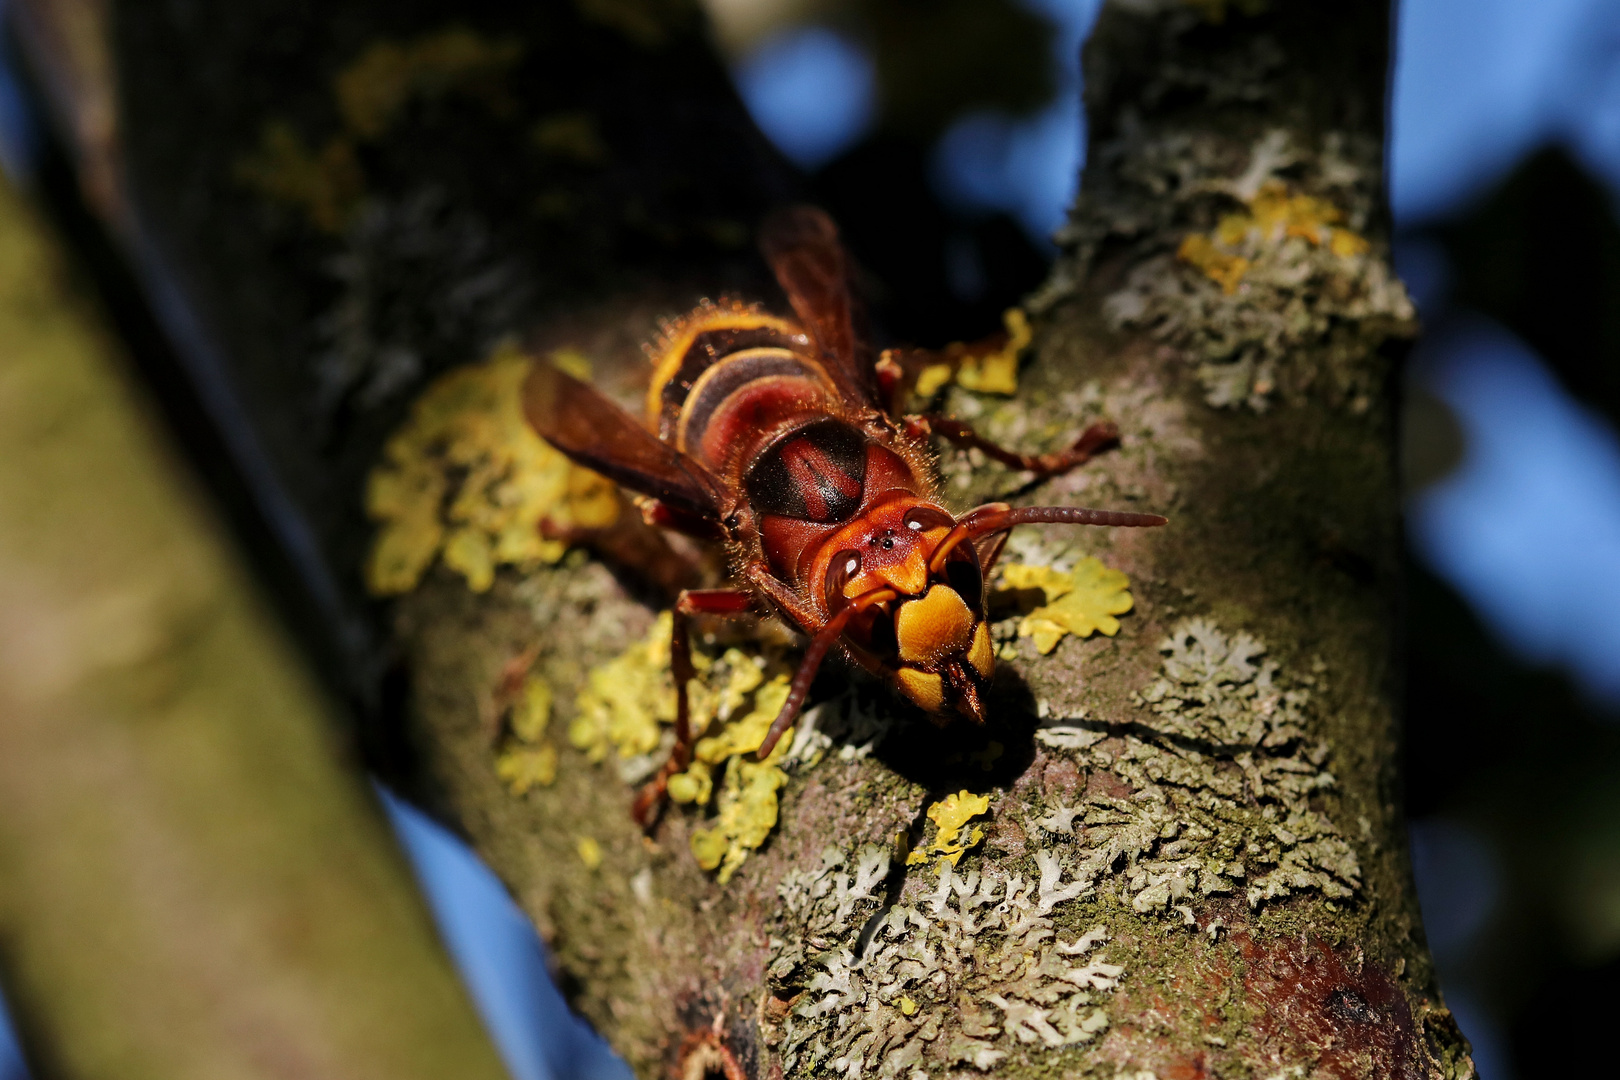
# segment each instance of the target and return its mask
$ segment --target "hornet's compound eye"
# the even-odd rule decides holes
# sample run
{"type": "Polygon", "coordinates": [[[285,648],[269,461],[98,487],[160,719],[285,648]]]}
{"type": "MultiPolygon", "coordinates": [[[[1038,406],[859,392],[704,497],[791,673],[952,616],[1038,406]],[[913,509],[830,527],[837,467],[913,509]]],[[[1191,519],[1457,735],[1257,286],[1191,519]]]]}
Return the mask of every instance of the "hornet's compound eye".
{"type": "Polygon", "coordinates": [[[853,550],[845,550],[834,555],[828,569],[825,586],[826,606],[830,612],[836,612],[847,601],[843,591],[848,582],[860,573],[862,562],[860,553],[853,550]]]}

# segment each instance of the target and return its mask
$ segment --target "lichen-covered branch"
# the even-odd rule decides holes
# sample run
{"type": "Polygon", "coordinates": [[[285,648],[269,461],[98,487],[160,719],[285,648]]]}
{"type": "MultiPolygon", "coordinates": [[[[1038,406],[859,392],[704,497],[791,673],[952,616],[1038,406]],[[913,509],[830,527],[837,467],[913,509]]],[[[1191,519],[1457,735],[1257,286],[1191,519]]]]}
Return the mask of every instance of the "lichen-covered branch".
{"type": "MultiPolygon", "coordinates": [[[[1030,302],[1035,354],[1013,398],[951,385],[948,406],[1003,442],[1040,447],[1105,416],[1121,426],[1120,449],[1039,488],[1042,502],[1139,507],[1172,515],[1164,531],[1078,534],[1047,526],[1016,535],[992,598],[1001,673],[986,730],[936,732],[875,685],[833,677],[789,748],[761,767],[742,754],[760,705],[712,708],[701,718],[722,744],[649,839],[622,809],[655,760],[666,693],[655,652],[626,653],[655,614],[594,560],[500,574],[481,596],[450,570],[434,570],[398,607],[397,633],[412,657],[416,729],[438,796],[537,918],[577,990],[576,1001],[645,1075],[730,1053],[750,1076],[1050,1075],[1469,1077],[1473,1066],[1433,983],[1405,862],[1391,699],[1396,527],[1390,386],[1393,362],[1414,332],[1412,307],[1390,272],[1379,157],[1388,14],[1382,4],[1161,2],[1107,7],[1087,55],[1092,144],[1083,188],[1054,277],[1030,302]],[[518,679],[542,686],[570,733],[503,724],[514,661],[518,679]],[[519,784],[497,764],[543,739],[550,750],[544,778],[519,784]],[[601,672],[646,689],[604,705],[601,672]],[[718,859],[712,836],[729,823],[755,825],[718,859]],[[773,768],[768,794],[749,795],[759,768],[773,768]]],[[[1019,479],[971,453],[944,453],[947,490],[962,501],[1019,489],[1019,479]]],[[[720,696],[748,655],[780,654],[744,637],[711,639],[710,693],[720,696]]],[[[623,354],[593,357],[610,371],[635,362],[623,354]]]]}
{"type": "MultiPolygon", "coordinates": [[[[727,290],[766,300],[746,231],[790,187],[729,93],[687,3],[599,0],[470,11],[464,25],[406,3],[385,27],[354,3],[316,19],[249,2],[222,16],[130,0],[117,7],[131,214],[151,266],[174,274],[283,491],[304,517],[350,619],[361,582],[391,597],[392,645],[409,677],[407,781],[494,865],[551,943],[575,1002],[645,1076],[739,1070],[749,1076],[1395,1076],[1463,1080],[1473,1068],[1434,987],[1405,861],[1391,700],[1396,535],[1390,370],[1413,329],[1411,307],[1390,272],[1380,158],[1387,6],[1278,0],[1120,0],[1105,9],[1086,57],[1091,143],[1084,185],[1050,281],[1027,301],[1027,365],[924,373],[949,410],[1002,443],[1044,451],[1101,418],[1119,424],[1120,448],[1035,489],[974,451],[942,453],[946,492],[962,506],[997,495],[1168,513],[1163,531],[1021,529],[991,587],[998,673],[986,728],[938,731],[879,686],[830,671],[801,727],[764,763],[752,757],[796,654],[771,627],[700,627],[694,711],[705,736],[651,837],[630,822],[630,794],[658,763],[673,712],[658,612],[669,600],[634,569],[666,551],[642,534],[618,535],[628,507],[532,439],[515,408],[524,355],[546,354],[633,402],[648,376],[640,348],[666,318],[727,290]]],[[[378,658],[357,633],[346,665],[363,687],[378,658]]]]}

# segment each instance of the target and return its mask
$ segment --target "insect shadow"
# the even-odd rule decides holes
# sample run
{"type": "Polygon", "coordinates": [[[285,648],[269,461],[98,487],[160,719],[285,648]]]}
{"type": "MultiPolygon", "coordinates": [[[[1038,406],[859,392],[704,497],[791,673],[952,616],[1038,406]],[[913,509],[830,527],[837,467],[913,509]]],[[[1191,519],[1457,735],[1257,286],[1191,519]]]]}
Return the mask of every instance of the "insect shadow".
{"type": "Polygon", "coordinates": [[[956,718],[942,727],[922,709],[896,701],[891,705],[897,719],[892,730],[873,748],[872,755],[899,775],[929,791],[931,801],[964,789],[976,792],[1009,786],[1028,769],[1035,755],[1034,733],[1038,725],[1034,695],[1020,674],[1005,665],[998,669],[987,700],[987,721],[981,726],[956,718]]]}

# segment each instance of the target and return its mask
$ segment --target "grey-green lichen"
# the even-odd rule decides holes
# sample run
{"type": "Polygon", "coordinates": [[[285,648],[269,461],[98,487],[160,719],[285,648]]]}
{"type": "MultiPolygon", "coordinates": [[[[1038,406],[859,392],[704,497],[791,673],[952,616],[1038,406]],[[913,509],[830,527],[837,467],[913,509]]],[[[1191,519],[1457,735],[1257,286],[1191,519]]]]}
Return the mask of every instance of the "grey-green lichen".
{"type": "MultiPolygon", "coordinates": [[[[905,891],[906,902],[882,906],[891,868],[890,851],[870,845],[850,854],[830,847],[817,870],[788,872],[778,888],[781,903],[768,973],[776,1000],[786,1004],[779,1024],[769,1032],[788,1076],[908,1077],[962,1065],[988,1070],[1023,1046],[1055,1048],[1084,1044],[1108,1026],[1108,995],[1129,973],[1108,959],[1106,923],[1075,936],[1061,909],[1087,901],[1105,917],[1111,905],[1125,904],[1137,915],[1166,917],[1168,927],[1201,925],[1193,906],[1214,895],[1240,894],[1251,908],[1298,893],[1349,899],[1361,885],[1357,855],[1310,798],[1333,787],[1326,744],[1308,740],[1311,674],[1286,678],[1259,641],[1246,634],[1226,635],[1206,620],[1180,622],[1162,644],[1162,673],[1133,698],[1142,713],[1131,723],[1062,723],[1037,730],[1037,740],[1050,756],[1068,756],[1092,778],[1070,803],[1032,804],[1023,828],[1027,860],[960,868],[942,859],[933,889],[905,891]]],[[[1019,801],[1003,797],[994,813],[1014,813],[1019,801]]]]}
{"type": "Polygon", "coordinates": [[[1043,730],[1038,739],[1069,751],[1079,767],[1111,774],[1130,794],[1110,795],[1102,784],[1092,784],[1076,805],[1060,807],[1032,824],[1053,835],[1076,837],[1076,874],[1100,882],[1114,877],[1113,885],[1137,912],[1174,910],[1191,922],[1190,900],[1212,894],[1242,892],[1251,906],[1304,891],[1337,900],[1350,897],[1361,882],[1356,854],[1325,815],[1311,806],[1311,796],[1335,786],[1334,776],[1323,768],[1330,748],[1305,736],[1312,674],[1284,681],[1275,662],[1262,659],[1265,646],[1247,634],[1226,635],[1204,619],[1182,621],[1161,644],[1164,673],[1136,697],[1151,712],[1151,719],[1114,736],[1106,728],[1070,727],[1043,730]]]}
{"type": "Polygon", "coordinates": [[[890,852],[870,845],[849,856],[830,847],[817,870],[790,872],[781,883],[780,936],[772,939],[773,960],[768,973],[777,995],[791,1004],[775,1035],[785,1074],[899,1077],[914,1078],[960,1064],[990,1070],[1018,1043],[1057,1047],[1088,1042],[1108,1026],[1107,1013],[1097,1005],[1119,984],[1124,968],[1102,960],[1107,933],[1099,928],[1064,941],[1052,916],[1053,908],[1080,895],[1052,858],[1042,864],[1039,880],[990,869],[958,874],[949,861],[939,861],[937,888],[918,902],[882,909],[883,886],[890,869],[890,852]]]}
{"type": "Polygon", "coordinates": [[[1155,235],[1177,245],[1137,262],[1122,285],[1103,301],[1103,313],[1114,329],[1143,329],[1180,350],[1195,367],[1209,405],[1264,410],[1276,399],[1298,400],[1312,390],[1358,413],[1367,409],[1382,375],[1368,360],[1384,337],[1412,334],[1415,311],[1402,285],[1389,269],[1386,252],[1360,236],[1375,205],[1377,147],[1364,147],[1340,133],[1325,136],[1320,146],[1303,152],[1286,131],[1272,130],[1253,145],[1247,166],[1235,176],[1221,140],[1193,132],[1165,136],[1130,153],[1125,174],[1163,201],[1155,235]],[[1312,174],[1303,180],[1295,175],[1297,165],[1312,162],[1312,174]]]}

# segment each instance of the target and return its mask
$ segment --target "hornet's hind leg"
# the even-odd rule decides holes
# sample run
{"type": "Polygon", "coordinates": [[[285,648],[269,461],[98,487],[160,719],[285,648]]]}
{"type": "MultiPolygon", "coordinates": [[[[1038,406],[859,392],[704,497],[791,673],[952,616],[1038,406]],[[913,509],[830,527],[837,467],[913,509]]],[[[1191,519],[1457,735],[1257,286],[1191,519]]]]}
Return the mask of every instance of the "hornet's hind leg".
{"type": "Polygon", "coordinates": [[[1097,454],[1118,444],[1120,432],[1112,422],[1099,422],[1088,427],[1070,447],[1062,451],[1038,455],[1024,454],[1009,450],[980,436],[967,423],[937,414],[922,414],[905,417],[902,422],[906,433],[914,437],[938,436],[960,447],[977,448],[987,456],[1012,469],[1032,472],[1040,479],[1070,470],[1088,461],[1097,454]]]}

